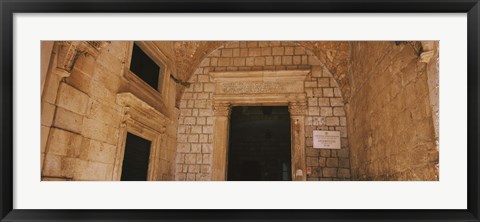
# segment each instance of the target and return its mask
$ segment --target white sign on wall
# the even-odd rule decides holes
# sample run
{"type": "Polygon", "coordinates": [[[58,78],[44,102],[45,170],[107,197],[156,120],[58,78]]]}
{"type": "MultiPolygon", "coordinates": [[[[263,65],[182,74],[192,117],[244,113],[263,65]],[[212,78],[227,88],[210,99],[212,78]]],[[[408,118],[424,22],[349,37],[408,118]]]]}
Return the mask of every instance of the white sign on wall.
{"type": "Polygon", "coordinates": [[[340,132],[338,131],[320,131],[314,130],[313,133],[313,148],[326,149],[339,149],[341,148],[340,141],[340,132]]]}

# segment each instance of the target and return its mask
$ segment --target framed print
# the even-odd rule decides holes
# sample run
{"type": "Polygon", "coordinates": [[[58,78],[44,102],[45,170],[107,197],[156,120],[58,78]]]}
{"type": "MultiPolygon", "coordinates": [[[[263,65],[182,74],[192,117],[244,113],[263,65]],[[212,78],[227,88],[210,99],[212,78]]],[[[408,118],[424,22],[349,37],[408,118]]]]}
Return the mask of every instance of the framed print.
{"type": "Polygon", "coordinates": [[[478,168],[478,1],[435,1],[387,2],[353,1],[328,2],[319,0],[303,2],[275,1],[244,2],[196,1],[153,1],[137,3],[128,1],[65,2],[61,1],[2,1],[2,78],[1,221],[71,220],[194,221],[198,220],[293,221],[301,220],[338,221],[372,220],[413,221],[479,221],[478,168]]]}

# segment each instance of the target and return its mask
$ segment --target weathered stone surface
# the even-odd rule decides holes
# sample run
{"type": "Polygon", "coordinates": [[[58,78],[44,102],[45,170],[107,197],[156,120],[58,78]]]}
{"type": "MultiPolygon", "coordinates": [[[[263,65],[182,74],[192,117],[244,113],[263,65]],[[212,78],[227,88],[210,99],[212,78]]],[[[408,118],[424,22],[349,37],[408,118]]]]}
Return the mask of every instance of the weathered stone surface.
{"type": "MultiPolygon", "coordinates": [[[[355,124],[348,127],[351,150],[352,179],[357,180],[438,180],[438,150],[435,144],[435,134],[432,115],[428,94],[430,89],[427,80],[425,66],[421,64],[413,47],[406,45],[399,45],[389,42],[357,42],[352,45],[352,57],[351,70],[357,70],[355,78],[351,80],[354,92],[349,102],[347,121],[355,124]],[[423,144],[422,152],[417,150],[418,144],[423,144]],[[415,168],[416,177],[409,173],[415,168]],[[361,83],[365,87],[360,87],[361,83]]],[[[438,71],[432,71],[434,76],[438,76],[438,71]]]]}
{"type": "Polygon", "coordinates": [[[76,113],[83,115],[87,112],[86,111],[89,99],[88,100],[88,95],[72,87],[65,83],[61,83],[59,87],[58,99],[57,100],[57,105],[61,107],[76,113]]]}

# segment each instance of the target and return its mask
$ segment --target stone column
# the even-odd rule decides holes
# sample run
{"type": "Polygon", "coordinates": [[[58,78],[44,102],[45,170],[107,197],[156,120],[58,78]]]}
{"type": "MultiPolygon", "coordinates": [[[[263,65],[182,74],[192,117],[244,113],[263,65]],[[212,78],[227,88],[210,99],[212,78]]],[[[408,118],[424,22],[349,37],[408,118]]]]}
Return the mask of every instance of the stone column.
{"type": "Polygon", "coordinates": [[[289,109],[291,120],[291,141],[292,145],[291,149],[292,173],[292,180],[297,181],[305,181],[306,179],[305,141],[305,135],[304,124],[307,107],[306,103],[302,102],[295,103],[289,103],[289,109]]]}
{"type": "Polygon", "coordinates": [[[226,179],[227,151],[228,144],[229,124],[229,120],[231,108],[230,109],[230,104],[224,103],[216,103],[213,105],[214,117],[214,135],[213,150],[212,173],[212,181],[225,181],[226,179]]]}

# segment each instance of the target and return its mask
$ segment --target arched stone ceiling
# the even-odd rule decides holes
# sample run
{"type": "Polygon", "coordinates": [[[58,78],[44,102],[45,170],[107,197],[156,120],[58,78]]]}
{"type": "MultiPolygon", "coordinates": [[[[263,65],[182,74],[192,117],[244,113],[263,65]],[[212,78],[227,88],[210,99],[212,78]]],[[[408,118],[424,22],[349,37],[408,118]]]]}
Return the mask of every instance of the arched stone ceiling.
{"type": "MultiPolygon", "coordinates": [[[[337,81],[342,92],[343,96],[346,102],[350,96],[350,91],[349,82],[347,78],[348,64],[348,60],[350,56],[350,43],[343,41],[294,41],[292,42],[298,45],[304,47],[312,52],[329,70],[337,81]]],[[[177,90],[177,106],[187,85],[188,81],[204,58],[205,58],[215,50],[229,42],[225,41],[179,41],[174,42],[175,62],[177,73],[176,78],[178,79],[177,90]]]]}

